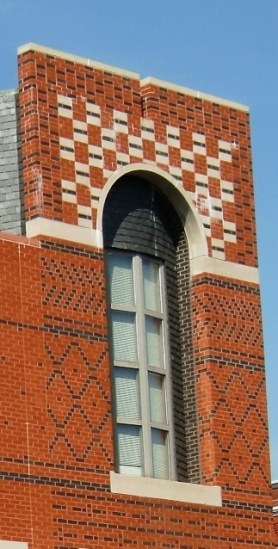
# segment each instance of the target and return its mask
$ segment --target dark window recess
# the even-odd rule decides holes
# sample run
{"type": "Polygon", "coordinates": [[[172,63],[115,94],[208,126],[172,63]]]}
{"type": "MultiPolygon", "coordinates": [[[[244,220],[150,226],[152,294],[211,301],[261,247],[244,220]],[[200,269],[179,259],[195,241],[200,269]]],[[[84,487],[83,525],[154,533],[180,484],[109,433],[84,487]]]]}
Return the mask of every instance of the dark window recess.
{"type": "Polygon", "coordinates": [[[193,141],[193,144],[198,146],[206,148],[205,147],[205,143],[197,141],[193,141]]]}
{"type": "Polygon", "coordinates": [[[69,152],[74,152],[74,148],[69,147],[65,146],[61,146],[61,150],[69,152]]]}
{"type": "Polygon", "coordinates": [[[80,170],[76,171],[76,174],[80,176],[83,176],[88,177],[89,174],[87,172],[79,171],[80,170]]]}
{"type": "Polygon", "coordinates": [[[119,119],[115,119],[115,123],[120,124],[126,126],[127,126],[127,121],[119,119]]]}
{"type": "Polygon", "coordinates": [[[103,223],[104,245],[106,250],[117,250],[137,253],[156,259],[165,266],[166,295],[168,314],[169,349],[172,390],[172,397],[174,420],[175,456],[178,481],[200,482],[197,419],[195,396],[195,383],[191,315],[191,285],[189,263],[189,249],[181,221],[172,205],[162,192],[146,180],[133,176],[124,176],[113,185],[107,197],[104,209],[103,223]]]}
{"type": "Polygon", "coordinates": [[[85,130],[80,129],[78,128],[74,128],[74,132],[77,133],[85,135],[87,135],[87,131],[85,130]]]}
{"type": "Polygon", "coordinates": [[[58,103],[58,107],[61,108],[68,110],[72,110],[72,106],[68,105],[69,104],[58,103]]]}
{"type": "Polygon", "coordinates": [[[91,153],[89,155],[90,158],[99,159],[97,160],[102,160],[102,156],[97,154],[91,153]]]}
{"type": "Polygon", "coordinates": [[[168,157],[168,153],[163,151],[156,151],[156,155],[157,154],[161,156],[168,157]]]}

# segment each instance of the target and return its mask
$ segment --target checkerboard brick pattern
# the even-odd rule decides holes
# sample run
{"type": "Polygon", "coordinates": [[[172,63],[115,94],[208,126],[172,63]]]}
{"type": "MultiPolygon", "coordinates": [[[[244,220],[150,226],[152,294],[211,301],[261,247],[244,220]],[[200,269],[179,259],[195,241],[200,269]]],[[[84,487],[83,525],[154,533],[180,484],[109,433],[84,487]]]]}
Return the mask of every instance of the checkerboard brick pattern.
{"type": "Polygon", "coordinates": [[[127,113],[114,110],[111,113],[110,125],[106,127],[101,126],[102,115],[100,106],[83,101],[74,101],[66,96],[58,95],[58,109],[60,133],[60,156],[63,160],[65,173],[73,174],[72,180],[62,179],[62,198],[64,203],[76,204],[77,225],[88,227],[92,227],[98,205],[101,190],[98,184],[98,178],[105,184],[115,170],[135,162],[154,164],[169,172],[177,181],[178,185],[184,185],[200,214],[208,240],[211,244],[211,256],[225,260],[225,242],[237,244],[235,217],[229,216],[228,205],[234,205],[234,185],[232,180],[226,180],[222,178],[224,164],[232,165],[232,150],[237,148],[236,142],[218,140],[217,156],[211,156],[207,154],[206,138],[203,133],[192,132],[192,145],[186,149],[186,142],[182,139],[179,127],[166,125],[162,136],[155,137],[155,122],[141,117],[139,129],[135,132],[127,113]],[[78,195],[78,188],[82,185],[86,188],[91,201],[84,205],[78,195]],[[187,181],[193,175],[193,190],[187,190],[187,181]],[[64,117],[71,121],[70,127],[64,124],[64,117]],[[153,150],[152,160],[149,153],[149,145],[153,150]],[[82,119],[75,118],[77,112],[82,119]],[[197,167],[202,161],[202,169],[197,167]]]}
{"type": "MultiPolygon", "coordinates": [[[[21,139],[24,224],[40,218],[53,223],[52,227],[71,227],[72,233],[81,229],[89,234],[96,230],[104,187],[128,166],[156,168],[170,176],[173,187],[184,190],[192,204],[206,238],[208,266],[217,266],[190,275],[188,258],[184,258],[186,276],[191,277],[183,303],[191,311],[183,316],[183,326],[190,322],[190,382],[195,396],[186,402],[196,423],[196,440],[190,441],[198,458],[199,482],[205,486],[218,485],[222,491],[222,506],[208,505],[111,492],[110,472],[114,470],[113,425],[104,260],[103,248],[54,235],[37,233],[36,239],[0,233],[1,359],[3,372],[0,395],[1,481],[0,500],[0,546],[7,541],[26,542],[29,549],[88,549],[118,547],[168,549],[274,549],[264,369],[259,287],[252,274],[241,278],[240,273],[255,273],[257,258],[251,154],[248,110],[242,106],[149,78],[141,80],[138,75],[29,44],[19,50],[19,109],[17,113],[21,139]],[[239,269],[221,275],[219,264],[239,269]]],[[[189,338],[188,333],[183,335],[185,348],[189,338]]]]}

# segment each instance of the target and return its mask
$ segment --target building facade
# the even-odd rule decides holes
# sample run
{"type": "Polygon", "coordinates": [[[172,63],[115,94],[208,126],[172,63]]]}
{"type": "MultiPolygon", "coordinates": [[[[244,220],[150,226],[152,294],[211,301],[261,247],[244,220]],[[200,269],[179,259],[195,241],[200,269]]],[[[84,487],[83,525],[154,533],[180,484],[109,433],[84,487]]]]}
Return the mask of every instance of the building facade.
{"type": "Polygon", "coordinates": [[[274,548],[263,347],[257,257],[248,107],[151,78],[140,79],[136,74],[29,43],[18,50],[19,88],[0,94],[1,322],[1,407],[0,549],[83,549],[115,547],[197,549],[274,548]]]}

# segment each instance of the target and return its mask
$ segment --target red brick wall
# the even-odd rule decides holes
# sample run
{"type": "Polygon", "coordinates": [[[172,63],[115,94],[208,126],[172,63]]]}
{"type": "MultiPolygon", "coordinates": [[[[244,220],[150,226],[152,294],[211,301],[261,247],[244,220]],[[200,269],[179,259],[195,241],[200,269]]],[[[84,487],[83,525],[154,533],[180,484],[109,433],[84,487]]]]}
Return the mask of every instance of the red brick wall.
{"type": "Polygon", "coordinates": [[[276,546],[278,546],[278,515],[277,511],[278,505],[278,483],[276,482],[275,481],[272,485],[273,507],[274,505],[274,528],[275,536],[276,546]]]}
{"type": "MultiPolygon", "coordinates": [[[[223,549],[273,547],[272,499],[269,487],[269,457],[259,289],[257,283],[205,272],[192,277],[193,344],[194,348],[201,476],[203,484],[217,484],[222,487],[223,504],[220,508],[163,500],[111,494],[109,473],[114,467],[105,288],[102,249],[42,235],[36,241],[13,239],[4,234],[0,242],[1,281],[1,357],[5,374],[1,379],[1,446],[0,539],[27,540],[30,549],[57,549],[105,547],[208,548],[223,549]]],[[[126,163],[151,163],[171,174],[194,202],[206,229],[208,253],[212,258],[254,268],[257,263],[248,112],[244,109],[148,81],[140,82],[137,77],[30,49],[19,56],[19,90],[25,210],[26,220],[42,217],[95,231],[100,192],[107,180],[126,163]]]]}

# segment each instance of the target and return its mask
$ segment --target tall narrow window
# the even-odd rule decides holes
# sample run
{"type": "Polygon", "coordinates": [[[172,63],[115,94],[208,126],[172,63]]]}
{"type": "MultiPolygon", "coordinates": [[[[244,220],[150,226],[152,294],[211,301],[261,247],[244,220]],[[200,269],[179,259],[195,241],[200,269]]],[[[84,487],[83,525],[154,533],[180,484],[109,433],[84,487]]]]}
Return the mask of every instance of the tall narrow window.
{"type": "Polygon", "coordinates": [[[116,435],[117,468],[120,473],[147,476],[166,479],[175,479],[174,443],[168,341],[164,265],[158,261],[136,254],[112,251],[107,253],[108,267],[113,365],[113,377],[116,435]]]}
{"type": "Polygon", "coordinates": [[[156,186],[141,177],[125,175],[116,181],[110,189],[104,206],[103,221],[104,245],[108,259],[110,286],[110,304],[111,362],[113,366],[113,386],[114,396],[115,451],[118,472],[173,479],[180,481],[199,482],[199,460],[194,363],[191,317],[189,250],[182,222],[172,204],[156,186]]]}

